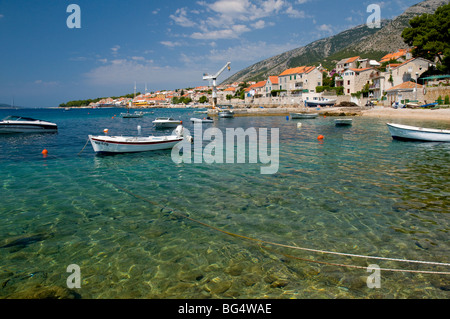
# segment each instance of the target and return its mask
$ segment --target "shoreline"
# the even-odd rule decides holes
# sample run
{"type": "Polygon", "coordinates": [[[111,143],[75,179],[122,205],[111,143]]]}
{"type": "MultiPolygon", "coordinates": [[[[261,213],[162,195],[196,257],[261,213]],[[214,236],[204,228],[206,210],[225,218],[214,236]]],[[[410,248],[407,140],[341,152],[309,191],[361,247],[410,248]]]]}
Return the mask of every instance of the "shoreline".
{"type": "MultiPolygon", "coordinates": [[[[450,108],[434,109],[395,109],[388,107],[377,107],[369,109],[358,107],[333,107],[329,108],[321,108],[318,110],[314,108],[310,109],[291,108],[251,109],[234,109],[235,115],[237,117],[250,116],[287,116],[291,113],[317,113],[321,116],[340,117],[352,117],[357,116],[388,119],[403,119],[426,120],[433,120],[450,123],[450,108]]],[[[216,111],[212,111],[207,114],[215,115],[216,111]]]]}
{"type": "MultiPolygon", "coordinates": [[[[287,107],[271,108],[234,108],[233,110],[236,117],[257,116],[288,116],[292,113],[317,113],[321,116],[340,117],[352,117],[357,116],[388,119],[402,119],[425,120],[434,120],[436,121],[450,123],[450,108],[428,109],[412,109],[406,108],[396,109],[389,107],[378,107],[380,106],[372,108],[360,107],[327,107],[318,109],[314,108],[287,107]]],[[[217,110],[208,109],[208,115],[214,116],[217,115],[217,110]]],[[[90,107],[74,107],[74,109],[88,108],[90,107]]],[[[161,107],[164,108],[174,108],[172,107],[161,107]]],[[[146,109],[156,109],[154,108],[143,108],[146,109]]],[[[107,108],[105,107],[100,107],[100,109],[107,108]]],[[[194,110],[199,108],[190,108],[194,110]]],[[[141,109],[139,108],[131,108],[134,109],[141,109]]]]}

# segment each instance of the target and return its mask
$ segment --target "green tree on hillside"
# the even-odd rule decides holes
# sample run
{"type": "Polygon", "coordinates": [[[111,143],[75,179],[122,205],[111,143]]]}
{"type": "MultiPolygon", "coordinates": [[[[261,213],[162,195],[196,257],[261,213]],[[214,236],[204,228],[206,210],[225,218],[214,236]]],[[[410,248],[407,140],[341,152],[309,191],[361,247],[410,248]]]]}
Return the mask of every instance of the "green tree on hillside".
{"type": "Polygon", "coordinates": [[[446,4],[438,8],[434,14],[425,14],[415,17],[410,21],[411,28],[405,28],[402,33],[402,36],[406,44],[413,47],[412,53],[414,57],[421,57],[433,61],[437,60],[438,62],[437,68],[443,72],[450,72],[450,4],[446,4]]]}

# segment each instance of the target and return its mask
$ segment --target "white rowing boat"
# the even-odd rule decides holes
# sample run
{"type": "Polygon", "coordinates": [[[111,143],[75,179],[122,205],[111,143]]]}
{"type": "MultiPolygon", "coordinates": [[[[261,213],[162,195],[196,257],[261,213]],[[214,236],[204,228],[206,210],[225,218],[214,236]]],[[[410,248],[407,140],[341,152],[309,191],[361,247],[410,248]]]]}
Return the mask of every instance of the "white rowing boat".
{"type": "Polygon", "coordinates": [[[424,128],[405,125],[389,123],[387,123],[388,128],[392,137],[392,138],[400,140],[414,140],[418,141],[441,142],[450,142],[450,130],[444,130],[428,128],[424,128]]]}
{"type": "Polygon", "coordinates": [[[89,139],[93,148],[96,153],[131,153],[151,151],[167,149],[173,148],[178,143],[186,139],[192,142],[192,137],[188,136],[184,136],[184,130],[182,126],[178,126],[175,131],[175,135],[165,136],[150,136],[146,137],[134,136],[97,136],[89,135],[89,139]]]}

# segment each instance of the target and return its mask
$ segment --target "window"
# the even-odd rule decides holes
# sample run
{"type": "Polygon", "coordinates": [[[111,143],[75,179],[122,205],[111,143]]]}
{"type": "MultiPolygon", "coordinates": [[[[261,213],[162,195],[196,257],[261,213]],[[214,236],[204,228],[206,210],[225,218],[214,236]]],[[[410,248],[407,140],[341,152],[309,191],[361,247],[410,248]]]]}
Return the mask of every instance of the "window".
{"type": "Polygon", "coordinates": [[[347,85],[350,85],[350,82],[352,81],[348,80],[347,83],[348,81],[347,85]]]}

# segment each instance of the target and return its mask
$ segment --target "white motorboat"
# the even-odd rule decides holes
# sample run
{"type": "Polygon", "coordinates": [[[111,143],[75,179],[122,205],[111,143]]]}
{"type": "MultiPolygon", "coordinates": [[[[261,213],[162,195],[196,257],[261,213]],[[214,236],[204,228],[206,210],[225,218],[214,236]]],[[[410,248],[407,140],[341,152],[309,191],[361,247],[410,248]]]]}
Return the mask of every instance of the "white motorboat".
{"type": "Polygon", "coordinates": [[[8,116],[0,122],[0,134],[26,133],[52,133],[57,132],[57,124],[41,120],[26,117],[16,116],[8,116]]]}
{"type": "Polygon", "coordinates": [[[392,138],[400,140],[414,140],[418,141],[441,142],[450,142],[450,130],[444,130],[428,128],[424,128],[405,125],[389,123],[387,123],[388,128],[392,137],[392,138]]]}
{"type": "Polygon", "coordinates": [[[353,122],[353,120],[351,119],[346,118],[342,119],[335,119],[335,125],[338,126],[351,126],[353,122]]]}
{"type": "Polygon", "coordinates": [[[164,136],[150,136],[146,137],[134,136],[110,136],[106,135],[102,136],[97,136],[89,135],[89,139],[93,148],[96,153],[132,153],[168,149],[173,148],[178,143],[186,139],[192,142],[192,137],[188,136],[184,136],[184,129],[180,124],[175,131],[176,135],[164,136]]]}
{"type": "Polygon", "coordinates": [[[329,106],[333,106],[336,104],[336,100],[330,99],[324,99],[322,100],[305,100],[305,106],[312,107],[329,106]]]}
{"type": "Polygon", "coordinates": [[[291,113],[291,119],[313,119],[317,118],[319,114],[317,113],[291,113]]]}
{"type": "Polygon", "coordinates": [[[218,116],[221,118],[233,118],[234,116],[234,112],[231,110],[222,110],[218,112],[218,116]]]}
{"type": "Polygon", "coordinates": [[[197,118],[190,118],[191,122],[198,123],[213,123],[214,121],[211,117],[207,117],[205,118],[201,118],[203,119],[197,118]]]}
{"type": "Polygon", "coordinates": [[[124,113],[120,113],[121,117],[126,118],[142,118],[144,116],[144,112],[140,111],[136,111],[133,113],[128,113],[130,112],[124,113]]]}
{"type": "Polygon", "coordinates": [[[155,126],[157,128],[172,128],[182,124],[182,121],[180,120],[176,120],[170,117],[158,117],[152,122],[155,126]]]}

